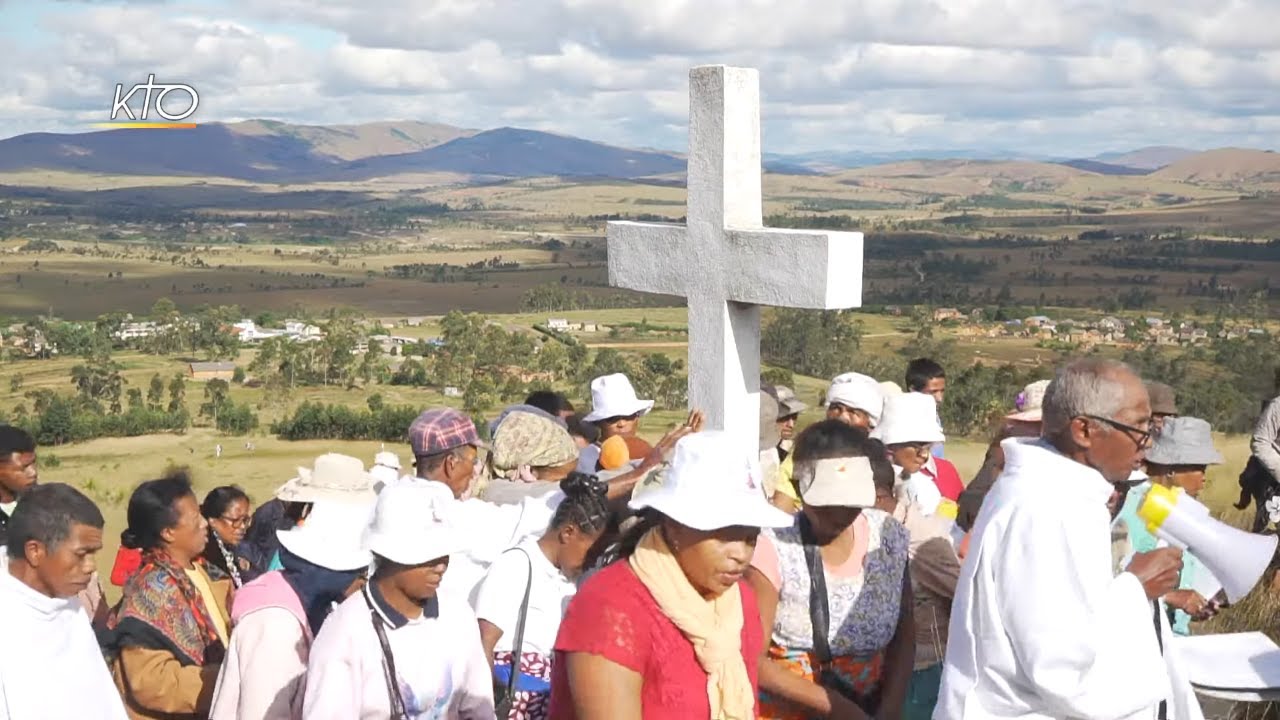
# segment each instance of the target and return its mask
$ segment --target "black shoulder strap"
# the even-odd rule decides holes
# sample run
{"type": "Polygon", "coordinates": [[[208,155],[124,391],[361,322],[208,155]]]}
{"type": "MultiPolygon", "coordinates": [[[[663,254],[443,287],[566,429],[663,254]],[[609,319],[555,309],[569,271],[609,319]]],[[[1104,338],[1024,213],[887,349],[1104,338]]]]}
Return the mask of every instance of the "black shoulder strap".
{"type": "Polygon", "coordinates": [[[830,664],[832,658],[828,642],[829,620],[828,597],[825,580],[825,570],[818,545],[806,517],[800,512],[798,522],[804,553],[808,566],[810,581],[810,616],[813,632],[813,650],[819,665],[815,670],[815,675],[819,675],[826,666],[830,664]]]}
{"type": "Polygon", "coordinates": [[[393,655],[385,632],[383,619],[374,606],[366,589],[361,591],[370,610],[371,620],[381,647],[383,662],[384,677],[389,695],[390,711],[392,720],[399,720],[408,717],[399,688],[393,655]]]}
{"type": "Polygon", "coordinates": [[[533,572],[532,561],[527,552],[522,548],[514,548],[525,555],[528,566],[528,574],[522,602],[520,608],[515,634],[512,646],[512,669],[508,679],[506,697],[511,698],[520,670],[522,648],[528,609],[530,598],[533,572]]]}
{"type": "MultiPolygon", "coordinates": [[[[1154,623],[1157,641],[1162,657],[1164,657],[1165,649],[1163,643],[1160,603],[1159,599],[1152,601],[1154,618],[1154,623]]],[[[1159,704],[1157,712],[1157,720],[1167,720],[1168,716],[1167,701],[1162,699],[1159,704]]]]}

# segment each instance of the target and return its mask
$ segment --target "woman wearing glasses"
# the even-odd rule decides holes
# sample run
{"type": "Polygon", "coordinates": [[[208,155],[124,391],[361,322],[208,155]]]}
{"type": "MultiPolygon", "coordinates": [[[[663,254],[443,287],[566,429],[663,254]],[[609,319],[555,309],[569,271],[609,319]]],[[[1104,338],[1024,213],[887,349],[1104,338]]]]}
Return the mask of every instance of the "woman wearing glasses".
{"type": "Polygon", "coordinates": [[[920,393],[907,393],[886,398],[882,420],[872,436],[882,441],[888,449],[898,485],[898,494],[907,496],[927,517],[936,514],[954,520],[957,514],[959,496],[964,487],[957,470],[949,461],[933,457],[931,451],[934,445],[944,441],[945,437],[938,422],[936,404],[931,396],[920,393]]]}
{"type": "Polygon", "coordinates": [[[252,511],[250,499],[243,490],[235,486],[222,486],[214,489],[207,494],[201,506],[201,513],[208,522],[209,539],[203,554],[210,577],[215,580],[229,579],[237,590],[256,577],[266,568],[257,567],[242,551],[242,544],[250,524],[252,511]]]}

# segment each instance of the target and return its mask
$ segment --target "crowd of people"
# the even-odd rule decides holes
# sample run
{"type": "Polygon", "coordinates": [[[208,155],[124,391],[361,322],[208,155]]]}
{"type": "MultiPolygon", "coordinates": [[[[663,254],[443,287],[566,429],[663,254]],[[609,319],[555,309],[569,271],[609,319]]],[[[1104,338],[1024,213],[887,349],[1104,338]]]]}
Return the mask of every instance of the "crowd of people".
{"type": "Polygon", "coordinates": [[[385,449],[368,468],[359,458],[327,453],[296,473],[259,507],[237,486],[219,486],[199,498],[184,471],[145,481],[131,493],[109,582],[120,588],[120,600],[108,607],[95,566],[107,527],[95,503],[69,484],[38,482],[37,447],[21,429],[0,425],[0,610],[0,720],[81,718],[246,720],[432,718],[537,720],[815,718],[927,719],[1144,717],[1201,720],[1196,699],[1166,644],[1222,609],[1221,596],[1203,597],[1205,571],[1195,558],[1158,540],[1136,513],[1153,483],[1199,494],[1208,467],[1223,463],[1207,422],[1178,414],[1173,389],[1142,380],[1120,362],[1081,359],[1023,390],[1008,410],[978,474],[966,485],[944,451],[945,370],[924,358],[909,365],[904,387],[851,371],[833,378],[822,400],[825,418],[800,429],[806,406],[787,386],[761,386],[760,446],[748,449],[705,424],[697,410],[653,446],[640,437],[640,424],[652,408],[620,373],[592,381],[592,411],[582,416],[558,393],[538,392],[493,420],[486,443],[469,417],[449,408],[428,409],[407,428],[409,464],[385,449]]]}

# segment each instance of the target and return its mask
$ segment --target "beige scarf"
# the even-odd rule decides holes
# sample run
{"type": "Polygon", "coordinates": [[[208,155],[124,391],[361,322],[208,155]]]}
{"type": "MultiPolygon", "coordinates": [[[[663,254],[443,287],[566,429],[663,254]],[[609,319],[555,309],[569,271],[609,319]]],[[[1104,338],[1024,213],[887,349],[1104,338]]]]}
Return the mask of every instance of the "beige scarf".
{"type": "Polygon", "coordinates": [[[633,570],[655,599],[663,613],[670,619],[692,644],[699,663],[707,674],[707,690],[711,711],[710,720],[746,720],[755,716],[755,695],[742,654],[741,637],[744,622],[741,592],[736,586],[713,600],[706,600],[689,582],[657,527],[644,534],[629,562],[633,570]]]}

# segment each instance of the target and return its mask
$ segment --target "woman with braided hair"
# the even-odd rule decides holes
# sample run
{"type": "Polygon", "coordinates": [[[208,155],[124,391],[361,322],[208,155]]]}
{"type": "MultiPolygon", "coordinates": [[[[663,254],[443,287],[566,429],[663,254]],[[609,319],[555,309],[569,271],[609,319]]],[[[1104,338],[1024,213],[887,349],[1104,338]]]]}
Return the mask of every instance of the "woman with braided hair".
{"type": "Polygon", "coordinates": [[[208,541],[203,555],[209,575],[214,580],[229,579],[237,590],[261,574],[262,569],[256,567],[245,555],[242,546],[251,521],[251,501],[247,494],[239,487],[232,485],[214,488],[206,496],[201,506],[201,513],[208,522],[208,541]]]}
{"type": "Polygon", "coordinates": [[[575,583],[605,533],[611,517],[606,484],[594,476],[574,472],[559,483],[565,497],[544,534],[507,551],[493,563],[478,588],[475,605],[483,646],[494,667],[498,687],[505,690],[519,634],[519,671],[507,714],[501,720],[540,720],[548,715],[552,651],[564,610],[577,589],[575,583]],[[523,618],[523,634],[518,633],[523,618]]]}

